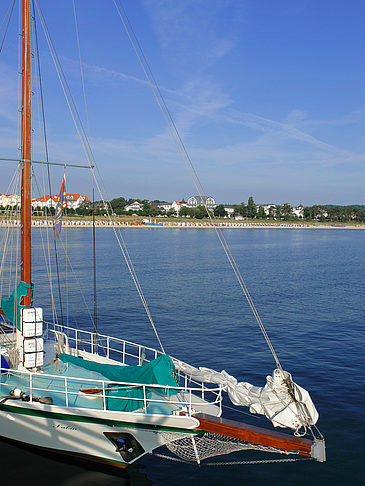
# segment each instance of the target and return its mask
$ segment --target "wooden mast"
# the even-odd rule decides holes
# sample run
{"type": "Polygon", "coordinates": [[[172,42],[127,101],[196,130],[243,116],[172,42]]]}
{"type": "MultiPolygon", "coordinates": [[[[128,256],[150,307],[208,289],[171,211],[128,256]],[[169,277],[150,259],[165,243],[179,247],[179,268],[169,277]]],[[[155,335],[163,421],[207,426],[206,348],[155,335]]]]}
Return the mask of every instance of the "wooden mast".
{"type": "MultiPolygon", "coordinates": [[[[21,280],[31,285],[31,95],[32,97],[31,88],[31,5],[30,0],[22,0],[22,104],[21,127],[21,152],[22,170],[21,193],[21,280]]],[[[31,289],[28,289],[28,295],[23,298],[23,305],[31,306],[31,289]]]]}

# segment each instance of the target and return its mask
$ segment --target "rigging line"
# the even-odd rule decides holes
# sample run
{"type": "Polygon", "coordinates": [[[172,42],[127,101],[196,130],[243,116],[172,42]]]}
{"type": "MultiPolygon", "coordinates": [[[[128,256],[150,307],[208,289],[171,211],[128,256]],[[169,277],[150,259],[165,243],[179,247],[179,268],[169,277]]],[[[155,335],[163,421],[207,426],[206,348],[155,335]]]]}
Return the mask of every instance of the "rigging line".
{"type": "MultiPolygon", "coordinates": [[[[88,160],[92,169],[94,179],[100,195],[104,203],[105,202],[103,197],[91,163],[92,161],[96,167],[99,176],[102,182],[101,176],[97,166],[87,137],[83,128],[82,122],[79,115],[65,76],[53,44],[43,16],[37,0],[35,0],[35,3],[47,41],[65,97],[73,120],[88,160]]],[[[118,243],[126,262],[131,275],[148,317],[163,352],[165,352],[159,337],[141,287],[135,272],[133,264],[130,259],[129,263],[125,255],[129,255],[126,249],[125,243],[121,235],[118,236],[114,228],[112,228],[117,239],[118,243]],[[125,247],[125,251],[123,250],[123,246],[125,247]]],[[[110,221],[111,221],[110,211],[108,209],[107,213],[110,221]]],[[[102,181],[103,189],[105,187],[102,181]]]]}
{"type": "MultiPolygon", "coordinates": [[[[18,227],[12,228],[12,243],[13,239],[14,232],[16,235],[16,252],[15,250],[16,255],[15,262],[20,262],[19,255],[19,244],[20,226],[18,227]]],[[[15,179],[14,184],[15,193],[17,194],[19,193],[19,189],[21,177],[21,167],[19,164],[18,169],[18,177],[15,179]]],[[[17,286],[18,280],[19,264],[15,264],[14,286],[15,292],[15,297],[17,294],[17,286]]],[[[17,314],[15,308],[15,303],[16,299],[14,299],[14,313],[16,317],[14,325],[17,327],[17,314]]],[[[14,221],[17,214],[19,214],[18,208],[13,210],[14,217],[14,221]]],[[[10,272],[10,277],[12,273],[11,262],[10,264],[9,270],[10,272]]],[[[11,249],[11,257],[13,252],[11,249]]],[[[10,294],[10,288],[9,290],[9,296],[10,294]]],[[[10,284],[11,277],[9,281],[10,284]]],[[[18,216],[17,220],[20,217],[18,216]]],[[[17,208],[17,204],[15,207],[17,208]]]]}
{"type": "MultiPolygon", "coordinates": [[[[116,229],[113,224],[112,229],[129,271],[136,289],[141,300],[141,301],[154,332],[163,353],[165,353],[165,350],[163,346],[156,327],[155,325],[145,297],[140,283],[131,258],[128,251],[125,241],[123,237],[121,228],[116,229]]],[[[92,170],[93,175],[95,183],[98,189],[100,197],[101,197],[104,204],[106,203],[100,189],[98,182],[95,176],[94,170],[92,170]]],[[[111,222],[110,204],[108,202],[106,209],[109,221],[111,222]]],[[[99,172],[99,176],[104,189],[105,189],[100,173],[99,172]]]]}
{"type": "MultiPolygon", "coordinates": [[[[55,303],[53,287],[52,267],[51,262],[51,256],[49,238],[50,229],[48,223],[49,210],[45,205],[43,214],[46,222],[46,244],[44,244],[43,231],[40,232],[41,237],[45,263],[46,265],[47,275],[50,287],[51,305],[52,310],[53,322],[57,322],[58,320],[55,303]]],[[[42,194],[42,191],[40,189],[40,185],[38,182],[38,178],[35,173],[34,169],[32,166],[34,180],[39,194],[42,194]]],[[[42,169],[43,192],[45,195],[44,167],[42,169]]],[[[40,136],[40,142],[42,146],[42,140],[40,136]]],[[[38,89],[37,92],[37,98],[39,98],[38,94],[38,89]]],[[[38,100],[38,106],[39,104],[39,99],[38,100]]]]}
{"type": "Polygon", "coordinates": [[[0,26],[0,33],[2,29],[7,17],[9,14],[10,10],[12,10],[14,6],[15,2],[15,0],[14,0],[12,5],[11,6],[11,1],[9,7],[6,13],[7,14],[5,14],[0,26]]]}
{"type": "MultiPolygon", "coordinates": [[[[1,263],[0,267],[1,285],[1,291],[2,289],[2,284],[5,270],[6,258],[9,250],[9,246],[8,242],[10,233],[11,232],[12,224],[10,224],[4,234],[2,241],[3,247],[3,254],[1,263]]],[[[19,184],[19,179],[20,175],[21,165],[19,164],[16,169],[10,182],[7,189],[8,194],[14,193],[19,184]]],[[[11,222],[15,213],[14,209],[10,209],[10,204],[9,209],[5,208],[5,211],[9,213],[10,223],[11,222]]],[[[0,294],[2,296],[2,290],[0,294]]]]}
{"type": "MultiPolygon", "coordinates": [[[[46,231],[46,245],[43,236],[43,231],[40,231],[43,252],[49,284],[50,285],[51,301],[52,314],[54,322],[56,321],[56,315],[54,296],[53,291],[52,274],[50,253],[49,240],[48,236],[49,230],[47,226],[46,231]]],[[[41,149],[40,152],[45,151],[48,157],[48,148],[47,143],[43,147],[42,133],[44,136],[44,131],[42,132],[42,120],[44,129],[45,129],[45,121],[43,106],[43,90],[38,87],[42,85],[42,80],[40,76],[37,77],[37,70],[35,70],[35,75],[37,79],[35,85],[36,88],[39,129],[39,141],[41,149]]],[[[40,195],[46,196],[45,166],[42,162],[42,192],[40,189],[40,183],[38,183],[38,179],[34,170],[34,160],[32,160],[32,170],[33,178],[37,187],[39,196],[40,195]]],[[[37,49],[36,49],[38,65],[39,68],[40,64],[36,24],[36,20],[34,17],[35,31],[35,36],[37,49]]],[[[43,213],[47,220],[47,207],[42,208],[45,209],[43,213]]],[[[33,13],[34,11],[34,3],[33,5],[33,13]]],[[[39,75],[42,72],[39,70],[39,75]]],[[[48,175],[49,177],[49,170],[48,175]]]]}
{"type": "MultiPolygon", "coordinates": [[[[162,351],[165,353],[165,351],[158,333],[157,329],[155,325],[140,283],[131,258],[128,251],[127,246],[123,237],[122,232],[120,228],[118,228],[118,233],[113,224],[112,229],[127,266],[146,313],[154,332],[162,351]]],[[[106,205],[107,209],[106,210],[109,222],[111,222],[111,214],[112,210],[109,201],[107,204],[104,198],[102,192],[95,174],[94,168],[92,168],[93,179],[97,187],[100,196],[103,203],[106,205]]],[[[97,165],[95,161],[94,161],[96,169],[105,193],[107,193],[103,180],[97,165]]]]}
{"type": "Polygon", "coordinates": [[[88,306],[81,286],[80,281],[75,271],[71,261],[65,248],[62,241],[60,241],[60,244],[64,251],[66,260],[68,263],[75,279],[75,280],[78,285],[81,296],[85,306],[85,308],[90,318],[91,322],[93,322],[93,318],[90,310],[88,306]]]}
{"type": "Polygon", "coordinates": [[[41,11],[37,0],[33,0],[37,8],[38,14],[40,18],[42,26],[48,45],[56,70],[69,110],[83,147],[90,166],[93,159],[92,152],[85,133],[82,127],[83,127],[82,122],[77,109],[64,73],[45,21],[41,11]]]}
{"type": "MultiPolygon", "coordinates": [[[[12,228],[12,238],[15,231],[16,237],[16,255],[15,262],[19,262],[19,244],[20,226],[18,227],[12,228]]],[[[20,186],[21,174],[20,165],[18,168],[19,170],[17,179],[15,181],[15,188],[16,194],[20,192],[19,190],[20,186]]],[[[15,264],[15,268],[14,285],[15,291],[16,291],[18,280],[19,264],[15,264]]],[[[14,212],[15,216],[18,211],[16,208],[14,212]]],[[[10,295],[10,290],[9,293],[10,295]]]]}
{"type": "MultiPolygon", "coordinates": [[[[39,91],[40,97],[42,117],[43,127],[44,140],[44,144],[46,159],[47,164],[49,159],[48,144],[46,125],[44,104],[43,89],[41,70],[39,49],[38,36],[38,31],[36,21],[35,9],[34,0],[32,1],[33,11],[33,22],[35,42],[36,52],[36,57],[38,72],[39,91]]],[[[61,324],[63,328],[64,323],[63,310],[61,288],[60,282],[59,267],[58,255],[57,248],[57,243],[54,238],[54,243],[55,257],[58,288],[59,304],[60,306],[61,324]]],[[[52,198],[52,193],[50,172],[49,163],[47,165],[48,181],[50,195],[52,198]]]]}
{"type": "Polygon", "coordinates": [[[11,6],[10,6],[8,10],[0,27],[0,32],[1,30],[5,21],[5,19],[9,13],[9,17],[9,18],[7,23],[3,38],[0,48],[0,54],[2,50],[5,40],[9,25],[12,15],[15,3],[15,0],[13,0],[13,2],[11,6]],[[11,9],[11,11],[9,10],[11,9]],[[9,12],[10,11],[10,15],[9,12]]]}
{"type": "MultiPolygon", "coordinates": [[[[60,243],[61,247],[65,254],[66,261],[70,267],[76,282],[78,284],[81,296],[85,305],[86,310],[90,317],[92,322],[92,316],[90,311],[87,305],[85,297],[83,293],[82,288],[77,275],[73,267],[68,255],[66,247],[61,240],[60,243]]],[[[53,293],[51,265],[51,260],[49,252],[49,244],[45,245],[48,249],[48,262],[46,266],[49,271],[49,275],[48,275],[50,283],[51,289],[52,308],[54,309],[55,305],[53,299],[53,293]]],[[[49,228],[50,227],[46,226],[47,241],[49,241],[49,228]]],[[[39,189],[38,182],[38,178],[39,177],[35,176],[36,185],[39,189]]],[[[47,207],[46,210],[46,221],[49,213],[48,208],[47,207]]],[[[57,315],[53,314],[54,319],[57,324],[57,315]]],[[[42,236],[42,231],[41,234],[42,236]]]]}
{"type": "MultiPolygon", "coordinates": [[[[54,294],[53,290],[52,273],[51,261],[49,241],[49,229],[46,225],[46,244],[44,243],[43,232],[41,229],[40,233],[45,263],[47,274],[48,279],[50,286],[51,301],[52,311],[54,322],[57,322],[57,317],[55,307],[54,294]]],[[[33,176],[35,181],[35,185],[40,193],[40,186],[38,182],[38,178],[33,170],[33,176]]],[[[47,208],[46,208],[45,215],[47,221],[47,208]]]]}
{"type": "MultiPolygon", "coordinates": [[[[69,336],[69,287],[68,266],[66,261],[65,268],[65,282],[66,302],[66,322],[67,330],[66,332],[68,338],[69,336]]],[[[65,228],[64,234],[65,242],[66,252],[68,252],[68,229],[65,228]]],[[[67,208],[65,208],[65,212],[67,215],[67,208]]]]}
{"type": "MultiPolygon", "coordinates": [[[[151,88],[172,136],[183,160],[194,185],[202,200],[203,200],[202,194],[206,199],[206,195],[198,175],[168,108],[140,44],[132,27],[121,1],[119,0],[122,10],[141,55],[139,55],[135,44],[115,0],[113,1],[134,50],[141,65],[142,69],[151,88]],[[143,64],[142,59],[144,60],[145,64],[143,64]]],[[[214,215],[206,208],[209,219],[213,226],[229,262],[233,270],[239,284],[247,300],[255,318],[271,352],[278,367],[281,368],[279,360],[256,308],[242,276],[221,229],[216,225],[214,215]]]]}
{"type": "MultiPolygon", "coordinates": [[[[141,52],[141,56],[140,56],[126,24],[124,20],[123,16],[116,3],[116,0],[113,0],[115,6],[118,14],[121,20],[127,35],[129,39],[150,87],[157,103],[165,120],[166,124],[171,135],[190,175],[193,183],[199,195],[201,194],[194,178],[194,168],[188,164],[183,152],[183,144],[179,142],[175,132],[178,134],[176,127],[175,126],[175,131],[172,129],[173,123],[170,123],[169,118],[172,120],[172,118],[162,96],[151,70],[140,45],[132,28],[131,31],[141,52]],[[154,83],[152,83],[147,71],[151,72],[151,77],[154,83]],[[142,58],[146,61],[146,68],[143,63],[142,58]],[[164,109],[163,105],[165,106],[166,110],[164,109]],[[161,103],[162,100],[163,106],[161,103]]],[[[121,1],[119,0],[121,7],[129,25],[131,25],[121,1]]]]}
{"type": "MultiPolygon", "coordinates": [[[[51,257],[49,239],[49,233],[50,231],[48,225],[46,227],[46,244],[43,236],[43,231],[40,231],[41,238],[44,257],[50,289],[51,299],[51,306],[53,319],[53,323],[57,321],[55,302],[53,288],[52,276],[51,257]]],[[[32,162],[33,176],[35,181],[38,188],[38,192],[44,196],[45,196],[46,192],[45,170],[45,166],[46,165],[42,164],[42,192],[39,188],[38,179],[34,170],[34,166],[32,162]]],[[[37,96],[38,118],[40,126],[41,124],[41,120],[42,118],[39,113],[40,111],[40,102],[39,89],[37,89],[37,96]]],[[[46,223],[48,220],[48,214],[47,207],[43,206],[43,214],[46,219],[46,223]]],[[[42,151],[43,144],[42,139],[42,131],[40,127],[39,134],[41,150],[42,151]]]]}
{"type": "MultiPolygon", "coordinates": [[[[155,325],[146,300],[141,286],[136,273],[135,269],[124,240],[119,227],[118,232],[114,226],[112,228],[115,236],[119,245],[121,251],[125,260],[138,293],[154,332],[163,353],[165,353],[165,350],[163,346],[155,325]]],[[[109,219],[111,219],[109,214],[108,213],[109,219]]]]}
{"type": "MultiPolygon", "coordinates": [[[[136,287],[146,311],[148,317],[150,321],[162,350],[163,347],[159,338],[149,310],[140,285],[134,269],[133,264],[129,256],[125,243],[121,234],[119,239],[114,229],[114,232],[123,255],[127,263],[128,268],[131,274],[136,287]],[[124,245],[124,251],[121,249],[124,245]],[[120,239],[123,243],[121,244],[120,239]]],[[[77,130],[78,130],[80,138],[84,148],[87,158],[89,158],[90,168],[94,169],[95,165],[104,189],[105,189],[101,175],[95,161],[89,142],[82,126],[82,123],[71,96],[71,100],[75,111],[76,117],[79,121],[79,127],[73,115],[69,101],[64,89],[65,95],[77,130]],[[93,166],[90,159],[94,162],[93,166]]],[[[93,170],[93,177],[98,189],[98,191],[103,202],[105,205],[105,201],[93,170]]],[[[109,207],[107,211],[109,220],[110,222],[111,220],[109,207]]],[[[63,77],[64,78],[62,68],[60,68],[63,77]]],[[[67,90],[70,91],[66,82],[67,90]]],[[[62,81],[59,74],[60,80],[62,86],[62,81]]],[[[59,67],[60,65],[58,59],[57,59],[59,67]]]]}
{"type": "Polygon", "coordinates": [[[86,119],[88,136],[90,139],[90,128],[88,112],[86,99],[86,95],[84,77],[83,69],[82,65],[81,52],[79,34],[76,10],[75,0],[73,0],[73,8],[74,12],[75,26],[77,41],[79,60],[82,85],[84,101],[86,119]]]}
{"type": "MultiPolygon", "coordinates": [[[[95,222],[95,207],[94,188],[94,184],[93,187],[93,196],[92,219],[92,225],[93,247],[93,279],[94,301],[94,329],[96,334],[98,332],[97,311],[97,301],[96,282],[97,284],[96,277],[96,245],[95,222]]],[[[98,343],[96,343],[97,345],[98,347],[98,343]]]]}
{"type": "Polygon", "coordinates": [[[55,251],[55,259],[57,275],[58,290],[59,298],[60,309],[61,321],[61,325],[63,329],[64,324],[63,307],[62,303],[61,286],[60,280],[59,263],[57,247],[57,243],[55,239],[53,238],[54,245],[55,251]]]}
{"type": "MultiPolygon", "coordinates": [[[[9,243],[10,249],[9,269],[9,277],[10,275],[9,282],[9,286],[8,291],[9,295],[11,294],[12,284],[12,277],[11,279],[12,273],[13,253],[12,248],[14,248],[14,227],[12,227],[11,230],[10,245],[9,243]]],[[[14,289],[16,285],[16,280],[14,283],[14,289]]]]}
{"type": "Polygon", "coordinates": [[[22,29],[22,7],[21,2],[18,2],[18,34],[19,32],[18,39],[18,98],[17,103],[18,109],[17,132],[17,136],[18,158],[20,159],[22,158],[21,147],[21,133],[22,103],[22,35],[21,37],[22,29]]]}
{"type": "MultiPolygon", "coordinates": [[[[19,154],[21,157],[21,124],[22,116],[21,112],[22,86],[22,72],[21,65],[22,39],[21,34],[22,30],[21,11],[21,4],[19,1],[18,6],[18,57],[18,71],[17,84],[18,82],[17,97],[18,114],[17,121],[17,145],[19,154]]],[[[19,181],[20,181],[22,164],[18,162],[11,183],[13,189],[10,193],[19,194],[18,190],[16,189],[19,185],[19,181]]],[[[16,238],[16,262],[20,262],[19,253],[19,242],[20,228],[19,226],[16,238]]],[[[16,212],[11,210],[9,214],[10,220],[10,226],[17,221],[21,218],[16,218],[16,212]]],[[[15,280],[15,285],[17,285],[18,275],[18,266],[16,266],[14,278],[15,280]]],[[[11,278],[9,278],[9,286],[11,283],[11,278]]],[[[5,267],[5,261],[4,263],[4,269],[5,267]]],[[[10,288],[9,290],[9,296],[10,294],[10,288]]]]}

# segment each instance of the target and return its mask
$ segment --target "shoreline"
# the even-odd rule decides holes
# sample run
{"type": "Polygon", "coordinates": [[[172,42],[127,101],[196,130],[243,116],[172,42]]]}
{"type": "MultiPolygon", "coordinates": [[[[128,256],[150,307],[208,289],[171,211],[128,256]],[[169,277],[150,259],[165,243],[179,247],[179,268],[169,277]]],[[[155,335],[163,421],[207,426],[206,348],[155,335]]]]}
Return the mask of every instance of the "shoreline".
{"type": "MultiPolygon", "coordinates": [[[[221,229],[343,229],[360,230],[365,229],[365,225],[326,224],[294,223],[242,222],[218,222],[214,225],[206,222],[202,223],[194,222],[170,222],[172,221],[157,223],[129,222],[113,221],[95,220],[95,228],[123,228],[152,229],[213,229],[217,227],[221,229]]],[[[76,229],[81,228],[90,228],[93,226],[92,221],[86,220],[65,220],[61,223],[63,227],[76,229]]],[[[53,220],[32,220],[32,228],[53,228],[53,220]]],[[[20,227],[20,221],[1,220],[0,223],[0,228],[5,227],[20,227]]]]}

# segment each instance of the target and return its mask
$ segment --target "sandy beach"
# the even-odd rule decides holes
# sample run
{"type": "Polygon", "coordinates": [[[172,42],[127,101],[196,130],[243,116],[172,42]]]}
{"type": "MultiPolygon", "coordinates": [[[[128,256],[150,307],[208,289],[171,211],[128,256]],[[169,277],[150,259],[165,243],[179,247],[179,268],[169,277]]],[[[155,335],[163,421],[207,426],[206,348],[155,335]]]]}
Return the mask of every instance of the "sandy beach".
{"type": "MultiPolygon", "coordinates": [[[[168,221],[164,222],[148,223],[136,221],[129,221],[127,222],[121,221],[95,220],[95,228],[125,228],[148,229],[213,229],[216,227],[223,229],[346,229],[357,230],[365,229],[365,225],[359,224],[330,224],[312,223],[256,222],[216,222],[214,225],[209,222],[168,221]]],[[[79,228],[92,227],[93,224],[91,220],[73,219],[67,219],[62,222],[63,227],[78,229],[79,228]]],[[[32,227],[41,227],[48,228],[53,227],[53,220],[32,220],[32,227]]],[[[19,227],[21,221],[7,220],[0,220],[0,227],[19,227]]]]}

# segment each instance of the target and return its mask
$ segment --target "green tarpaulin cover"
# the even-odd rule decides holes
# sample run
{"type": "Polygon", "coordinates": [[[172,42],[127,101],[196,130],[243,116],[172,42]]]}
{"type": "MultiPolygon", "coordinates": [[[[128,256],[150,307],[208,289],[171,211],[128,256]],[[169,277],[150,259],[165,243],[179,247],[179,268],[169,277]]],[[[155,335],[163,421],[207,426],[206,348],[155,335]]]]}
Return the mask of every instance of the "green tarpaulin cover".
{"type": "Polygon", "coordinates": [[[17,287],[11,295],[8,300],[4,300],[0,299],[0,307],[8,319],[20,330],[20,309],[26,307],[20,304],[22,297],[27,295],[28,289],[32,287],[30,284],[20,281],[17,287]]]}
{"type": "Polygon", "coordinates": [[[147,398],[151,396],[152,390],[162,394],[176,394],[179,390],[171,390],[164,388],[167,386],[177,387],[175,367],[171,359],[168,355],[162,355],[156,359],[141,366],[128,366],[103,364],[62,353],[57,357],[65,363],[69,363],[101,374],[108,380],[116,382],[121,382],[121,384],[108,384],[107,389],[105,391],[107,398],[107,407],[109,410],[130,411],[136,410],[144,406],[143,397],[143,386],[138,386],[124,385],[125,382],[130,383],[149,385],[150,384],[161,385],[161,388],[150,388],[146,387],[146,394],[147,398]]]}

